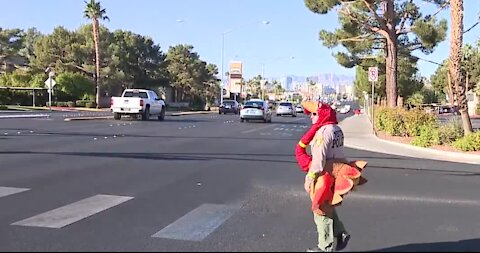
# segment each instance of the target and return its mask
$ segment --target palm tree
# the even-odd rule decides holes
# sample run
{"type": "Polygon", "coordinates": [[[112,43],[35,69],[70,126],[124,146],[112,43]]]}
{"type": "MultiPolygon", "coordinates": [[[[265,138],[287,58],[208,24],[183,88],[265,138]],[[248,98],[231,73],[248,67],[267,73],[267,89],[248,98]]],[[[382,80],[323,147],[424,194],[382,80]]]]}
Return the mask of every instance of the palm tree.
{"type": "Polygon", "coordinates": [[[473,132],[471,121],[468,112],[467,98],[466,95],[465,75],[462,70],[462,48],[464,28],[463,23],[463,16],[464,9],[463,4],[463,0],[450,0],[451,16],[451,33],[450,48],[449,69],[449,73],[456,91],[458,104],[463,123],[464,133],[467,135],[473,132]]]}
{"type": "Polygon", "coordinates": [[[96,107],[99,108],[100,96],[100,60],[99,39],[100,35],[99,28],[99,20],[110,20],[106,15],[106,10],[102,8],[100,2],[96,2],[95,0],[90,0],[90,2],[85,1],[86,7],[84,12],[84,16],[92,21],[93,31],[93,35],[95,51],[95,57],[96,71],[95,75],[96,93],[96,107]]]}

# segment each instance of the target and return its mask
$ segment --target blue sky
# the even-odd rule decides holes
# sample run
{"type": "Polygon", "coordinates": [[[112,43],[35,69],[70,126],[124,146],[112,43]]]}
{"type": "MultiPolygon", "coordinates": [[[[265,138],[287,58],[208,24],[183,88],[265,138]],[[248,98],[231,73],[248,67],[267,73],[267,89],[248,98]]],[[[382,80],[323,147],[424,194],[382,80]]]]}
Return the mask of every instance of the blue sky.
{"type": "MultiPolygon", "coordinates": [[[[137,0],[100,0],[111,21],[103,23],[111,30],[122,29],[152,37],[165,53],[170,46],[178,44],[192,44],[203,60],[221,67],[221,58],[222,32],[233,30],[225,36],[225,62],[224,67],[227,72],[229,60],[238,60],[244,62],[244,75],[248,78],[262,73],[262,64],[265,64],[265,76],[270,77],[279,77],[287,75],[297,75],[308,76],[323,73],[345,74],[354,76],[354,69],[346,69],[339,65],[332,56],[333,51],[324,47],[318,39],[318,32],[322,29],[332,30],[338,26],[336,13],[325,15],[314,14],[307,9],[301,0],[137,0]],[[261,21],[269,21],[269,25],[264,25],[261,21]]],[[[44,33],[51,33],[54,27],[61,25],[71,30],[89,22],[83,18],[84,0],[50,0],[46,1],[30,0],[18,0],[10,1],[4,0],[1,4],[3,11],[0,17],[0,28],[26,28],[35,27],[44,33]]],[[[469,27],[474,23],[480,10],[480,0],[465,0],[465,26],[469,27]]],[[[419,52],[416,55],[429,60],[440,62],[448,56],[448,40],[439,45],[435,53],[425,56],[419,52]]],[[[430,63],[420,62],[419,67],[422,75],[429,76],[434,72],[437,66],[430,63]]],[[[480,25],[465,36],[464,41],[471,44],[480,38],[480,25]]],[[[423,5],[426,14],[435,12],[435,8],[430,4],[423,5]]],[[[448,21],[449,10],[440,13],[438,17],[445,17],[448,21]]]]}

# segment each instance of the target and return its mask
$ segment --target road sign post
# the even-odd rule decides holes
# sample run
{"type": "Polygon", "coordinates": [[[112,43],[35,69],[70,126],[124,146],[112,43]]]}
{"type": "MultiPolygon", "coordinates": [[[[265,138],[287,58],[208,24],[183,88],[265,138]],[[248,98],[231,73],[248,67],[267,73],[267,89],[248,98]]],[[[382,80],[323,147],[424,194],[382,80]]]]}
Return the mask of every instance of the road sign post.
{"type": "Polygon", "coordinates": [[[374,135],[375,133],[375,128],[374,124],[375,124],[374,112],[374,108],[375,102],[374,103],[375,87],[375,82],[379,81],[378,80],[378,67],[369,67],[368,74],[368,78],[371,83],[372,83],[372,91],[371,98],[372,96],[371,107],[371,117],[372,129],[374,135]]]}
{"type": "Polygon", "coordinates": [[[48,89],[49,97],[49,109],[51,112],[52,108],[52,98],[53,88],[56,84],[55,80],[53,79],[55,75],[56,74],[52,71],[49,72],[49,78],[43,83],[45,83],[45,87],[48,89]]]}

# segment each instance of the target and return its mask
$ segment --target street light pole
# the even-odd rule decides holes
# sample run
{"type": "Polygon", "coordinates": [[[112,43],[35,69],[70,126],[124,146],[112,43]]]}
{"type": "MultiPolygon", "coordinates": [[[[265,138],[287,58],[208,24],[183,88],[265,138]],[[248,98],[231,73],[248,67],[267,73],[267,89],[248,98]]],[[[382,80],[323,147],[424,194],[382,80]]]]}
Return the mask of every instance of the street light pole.
{"type": "MultiPolygon", "coordinates": [[[[225,42],[225,35],[233,31],[233,29],[232,29],[222,32],[222,38],[221,57],[221,69],[222,73],[221,74],[220,97],[220,104],[224,103],[223,102],[223,94],[224,76],[224,60],[225,42]]],[[[270,21],[263,21],[261,22],[265,25],[269,25],[270,23],[270,21]]]]}
{"type": "Polygon", "coordinates": [[[222,35],[222,40],[221,57],[221,76],[220,93],[220,102],[219,106],[223,104],[223,94],[224,76],[224,48],[225,32],[223,32],[222,35]]]}
{"type": "Polygon", "coordinates": [[[265,76],[265,64],[262,64],[262,79],[266,81],[263,82],[263,85],[261,87],[261,95],[262,95],[261,99],[263,100],[265,96],[264,93],[266,82],[267,82],[265,76]]]}

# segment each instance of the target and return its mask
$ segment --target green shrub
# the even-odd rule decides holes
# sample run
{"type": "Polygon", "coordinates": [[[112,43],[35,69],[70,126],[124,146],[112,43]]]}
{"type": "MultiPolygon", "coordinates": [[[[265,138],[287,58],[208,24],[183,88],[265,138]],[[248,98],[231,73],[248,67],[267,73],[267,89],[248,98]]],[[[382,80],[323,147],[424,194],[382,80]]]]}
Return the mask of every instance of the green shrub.
{"type": "Polygon", "coordinates": [[[461,120],[452,120],[447,123],[448,124],[442,125],[439,129],[439,136],[441,144],[449,144],[463,137],[464,134],[463,127],[461,120]]]}
{"type": "Polygon", "coordinates": [[[0,105],[0,110],[8,110],[8,107],[4,105],[0,105]]]}
{"type": "Polygon", "coordinates": [[[94,102],[89,101],[89,103],[88,101],[85,105],[86,108],[95,108],[96,107],[96,103],[94,102]]]}
{"type": "Polygon", "coordinates": [[[385,124],[388,111],[388,109],[386,108],[380,108],[375,111],[375,127],[377,130],[384,131],[385,129],[385,124]]]}
{"type": "Polygon", "coordinates": [[[413,145],[423,147],[429,147],[433,145],[438,145],[440,144],[439,129],[433,125],[424,125],[420,127],[420,132],[419,136],[415,137],[413,141],[412,142],[413,145]]]}
{"type": "Polygon", "coordinates": [[[68,107],[75,107],[75,102],[71,101],[68,101],[67,104],[68,107]]]}
{"type": "Polygon", "coordinates": [[[480,151],[480,131],[477,131],[477,132],[470,134],[455,141],[453,144],[454,147],[463,151],[480,151]]]}
{"type": "Polygon", "coordinates": [[[418,109],[413,109],[415,110],[403,111],[403,121],[405,126],[406,134],[406,135],[411,137],[415,137],[420,135],[422,125],[423,126],[428,126],[435,127],[436,123],[436,117],[432,114],[426,113],[425,111],[418,109]]]}
{"type": "Polygon", "coordinates": [[[87,107],[86,104],[89,103],[96,103],[92,100],[77,100],[76,102],[75,100],[75,105],[78,107],[87,107]]]}
{"type": "Polygon", "coordinates": [[[395,136],[401,136],[405,132],[400,110],[399,109],[385,108],[380,108],[375,110],[375,126],[377,130],[384,131],[389,134],[395,136]]]}

